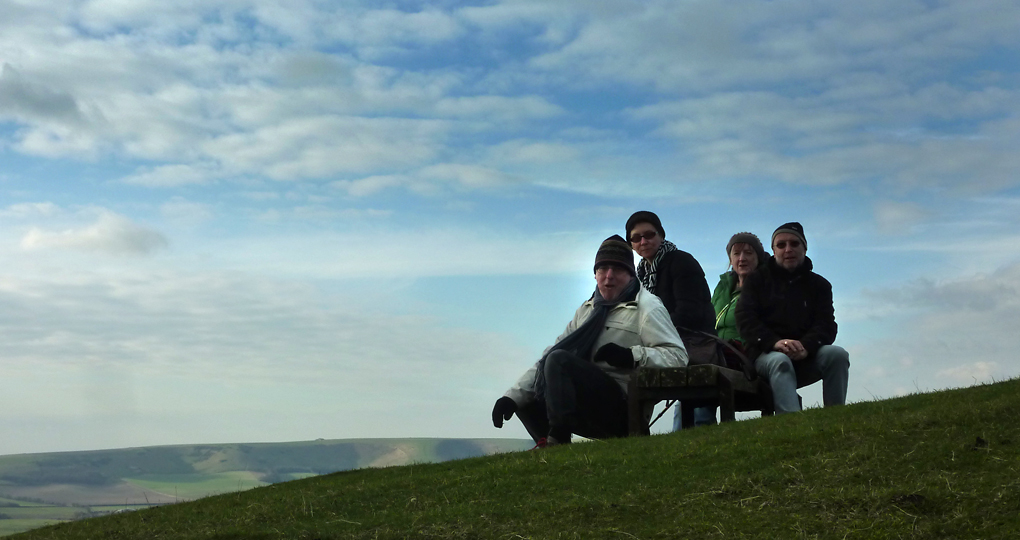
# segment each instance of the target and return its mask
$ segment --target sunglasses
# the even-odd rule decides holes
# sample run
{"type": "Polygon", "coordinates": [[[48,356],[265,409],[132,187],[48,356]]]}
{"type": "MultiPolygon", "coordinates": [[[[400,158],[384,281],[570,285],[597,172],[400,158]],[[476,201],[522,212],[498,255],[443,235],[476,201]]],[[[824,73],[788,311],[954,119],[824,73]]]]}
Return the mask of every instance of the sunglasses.
{"type": "Polygon", "coordinates": [[[651,240],[657,236],[657,231],[647,231],[647,232],[634,235],[630,237],[630,242],[634,244],[640,243],[641,239],[651,240]]]}
{"type": "Polygon", "coordinates": [[[775,244],[775,247],[779,249],[785,249],[789,245],[793,249],[799,248],[802,243],[798,240],[791,240],[789,241],[780,241],[775,244]]]}

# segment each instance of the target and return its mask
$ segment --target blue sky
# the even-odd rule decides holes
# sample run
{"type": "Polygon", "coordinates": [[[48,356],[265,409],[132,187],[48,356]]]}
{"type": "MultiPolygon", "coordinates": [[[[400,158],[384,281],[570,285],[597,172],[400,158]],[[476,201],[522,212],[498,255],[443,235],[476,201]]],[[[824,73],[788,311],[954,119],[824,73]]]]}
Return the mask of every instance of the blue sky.
{"type": "MultiPolygon", "coordinates": [[[[0,1],[0,367],[0,454],[166,444],[369,437],[527,437],[517,422],[495,431],[488,420],[492,403],[559,333],[594,286],[590,267],[596,247],[638,209],[657,212],[670,239],[702,262],[711,288],[726,269],[725,243],[734,232],[749,230],[766,239],[786,220],[803,222],[815,268],[833,283],[840,343],[851,351],[850,400],[861,401],[1003,379],[1018,373],[1020,290],[1020,6],[1011,0],[898,2],[618,1],[365,2],[202,0],[0,1]]],[[[821,401],[818,388],[804,390],[806,403],[821,401]]]]}

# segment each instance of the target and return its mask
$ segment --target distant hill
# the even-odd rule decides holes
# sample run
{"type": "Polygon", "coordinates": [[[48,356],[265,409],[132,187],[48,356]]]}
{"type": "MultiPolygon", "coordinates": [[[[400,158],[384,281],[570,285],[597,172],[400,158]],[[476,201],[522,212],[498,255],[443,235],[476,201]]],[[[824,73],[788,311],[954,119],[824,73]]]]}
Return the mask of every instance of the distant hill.
{"type": "Polygon", "coordinates": [[[93,451],[31,454],[0,456],[0,535],[72,518],[77,514],[100,514],[122,509],[179,502],[301,478],[354,469],[438,462],[528,449],[534,444],[530,440],[508,439],[372,439],[326,440],[284,443],[181,445],[93,451]]]}

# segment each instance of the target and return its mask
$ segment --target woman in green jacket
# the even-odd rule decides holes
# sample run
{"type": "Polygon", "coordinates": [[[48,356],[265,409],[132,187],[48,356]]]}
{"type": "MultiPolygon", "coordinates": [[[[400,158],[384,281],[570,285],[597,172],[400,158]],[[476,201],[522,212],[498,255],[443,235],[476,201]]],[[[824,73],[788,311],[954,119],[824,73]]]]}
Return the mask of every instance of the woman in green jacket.
{"type": "Polygon", "coordinates": [[[745,278],[766,262],[766,256],[762,244],[757,236],[748,232],[741,232],[732,236],[726,247],[731,269],[720,276],[720,280],[714,291],[711,299],[716,315],[715,328],[719,337],[732,342],[736,342],[735,346],[742,349],[743,342],[737,330],[735,308],[745,278]]]}
{"type": "MultiPolygon", "coordinates": [[[[748,232],[741,232],[732,236],[726,247],[731,269],[720,276],[720,280],[715,289],[711,299],[716,315],[715,329],[719,337],[730,342],[737,349],[743,351],[743,342],[737,330],[735,310],[744,279],[766,262],[766,255],[762,244],[757,236],[748,232]]],[[[698,425],[708,425],[716,423],[716,407],[704,407],[696,410],[698,425]]],[[[674,430],[679,429],[679,415],[674,416],[674,430]]]]}

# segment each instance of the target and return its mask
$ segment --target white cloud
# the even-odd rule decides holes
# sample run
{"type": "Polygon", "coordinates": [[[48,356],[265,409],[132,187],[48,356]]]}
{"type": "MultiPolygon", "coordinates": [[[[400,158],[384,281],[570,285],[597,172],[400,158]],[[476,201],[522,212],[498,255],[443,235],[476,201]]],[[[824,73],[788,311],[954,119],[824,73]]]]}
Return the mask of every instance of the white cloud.
{"type": "Polygon", "coordinates": [[[137,172],[122,179],[123,183],[152,187],[174,187],[191,184],[201,184],[206,183],[217,176],[217,172],[210,167],[200,165],[196,166],[181,164],[167,165],[156,167],[144,167],[137,172]]]}
{"type": "Polygon", "coordinates": [[[879,230],[886,234],[897,234],[904,235],[910,232],[911,228],[930,217],[931,213],[916,203],[885,201],[877,201],[874,206],[875,217],[879,230]]]}
{"type": "Polygon", "coordinates": [[[534,118],[549,118],[561,115],[565,112],[561,107],[551,104],[546,100],[535,96],[514,97],[494,96],[472,96],[468,97],[453,97],[441,99],[436,103],[435,110],[441,117],[483,117],[489,120],[502,122],[517,121],[534,118]]]}
{"type": "Polygon", "coordinates": [[[529,140],[514,140],[491,146],[487,152],[496,161],[503,164],[524,165],[540,165],[552,163],[567,163],[576,161],[581,157],[582,153],[578,147],[559,142],[552,142],[529,140]]]}
{"type": "Polygon", "coordinates": [[[38,203],[20,203],[8,206],[7,208],[0,210],[0,217],[22,219],[42,216],[43,217],[55,215],[60,212],[60,208],[56,205],[50,202],[42,202],[38,203]]]}
{"type": "Polygon", "coordinates": [[[125,217],[106,211],[102,211],[94,224],[78,229],[70,229],[58,232],[45,231],[34,227],[22,238],[21,245],[24,250],[51,249],[64,249],[122,255],[144,255],[167,246],[169,242],[162,234],[134,222],[125,217]]]}
{"type": "Polygon", "coordinates": [[[444,181],[450,181],[468,188],[477,188],[494,187],[519,182],[519,178],[495,169],[474,165],[449,163],[433,165],[423,168],[420,172],[422,177],[444,181]]]}
{"type": "Polygon", "coordinates": [[[332,182],[330,185],[335,188],[345,191],[348,195],[355,197],[362,197],[374,194],[383,190],[395,187],[409,184],[412,180],[410,177],[401,175],[378,175],[354,180],[343,180],[332,182]]]}
{"type": "Polygon", "coordinates": [[[445,128],[438,122],[380,118],[321,117],[293,119],[278,125],[264,127],[253,132],[226,135],[204,145],[208,154],[219,160],[227,170],[238,173],[263,175],[280,180],[293,180],[303,178],[321,178],[340,173],[357,173],[383,169],[407,168],[427,161],[438,153],[445,128]]]}

